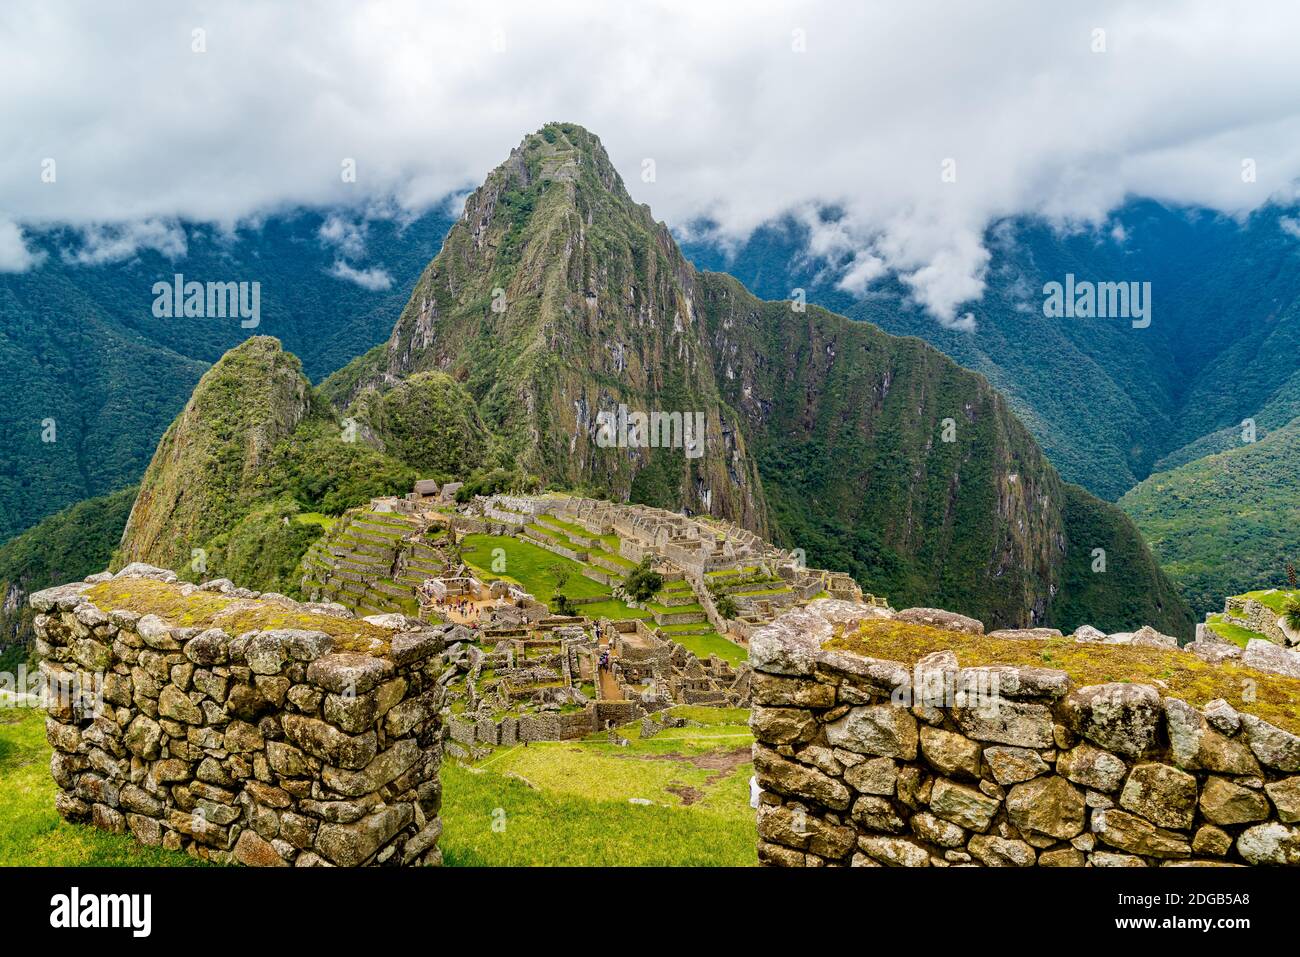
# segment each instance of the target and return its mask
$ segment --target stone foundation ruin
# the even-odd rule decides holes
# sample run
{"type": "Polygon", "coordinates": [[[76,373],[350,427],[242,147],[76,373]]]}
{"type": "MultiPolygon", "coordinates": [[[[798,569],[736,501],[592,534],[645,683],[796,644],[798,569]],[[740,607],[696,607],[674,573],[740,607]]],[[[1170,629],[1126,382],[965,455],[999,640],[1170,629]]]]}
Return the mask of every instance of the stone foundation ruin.
{"type": "MultiPolygon", "coordinates": [[[[754,759],[761,796],[758,817],[760,862],[783,866],[1121,866],[1263,864],[1300,865],[1300,737],[1218,697],[1196,708],[1152,683],[1108,683],[1080,686],[1066,672],[1045,667],[994,665],[961,667],[975,645],[962,639],[984,633],[980,622],[927,608],[899,612],[821,599],[756,633],[752,642],[754,759]],[[832,639],[866,632],[861,623],[882,620],[941,627],[955,650],[933,651],[910,664],[875,657],[832,639]]],[[[1169,665],[1201,671],[1230,668],[1224,684],[1291,710],[1300,688],[1287,669],[1296,663],[1243,655],[1252,668],[1220,664],[1215,645],[1179,650],[1151,629],[1111,637],[1086,628],[1068,640],[1046,628],[994,633],[1006,642],[1089,641],[1104,655],[1102,644],[1152,647],[1149,656],[1181,656],[1169,665]]]]}
{"type": "Polygon", "coordinates": [[[221,580],[199,586],[179,583],[171,572],[133,564],[113,577],[107,573],[31,595],[46,695],[57,811],[64,817],[212,861],[260,866],[439,864],[443,691],[437,680],[444,641],[442,631],[397,614],[358,620],[339,605],[301,604],[278,595],[259,595],[221,580]],[[176,620],[202,620],[201,626],[177,626],[176,620]]]}

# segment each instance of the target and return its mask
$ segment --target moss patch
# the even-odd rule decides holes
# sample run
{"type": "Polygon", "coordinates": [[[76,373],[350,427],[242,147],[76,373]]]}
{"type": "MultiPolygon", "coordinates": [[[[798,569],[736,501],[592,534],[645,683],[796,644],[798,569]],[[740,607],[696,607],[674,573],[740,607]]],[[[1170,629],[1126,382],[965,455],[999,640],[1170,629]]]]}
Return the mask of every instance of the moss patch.
{"type": "Polygon", "coordinates": [[[325,615],[301,612],[277,603],[233,598],[200,590],[187,596],[182,594],[180,585],[148,579],[119,579],[94,585],[85,594],[101,610],[124,610],[155,615],[175,627],[221,628],[233,636],[256,630],[281,629],[300,629],[324,632],[335,638],[335,649],[387,654],[390,630],[355,619],[346,619],[325,615]],[[372,638],[383,643],[383,649],[371,650],[372,638]]]}
{"type": "Polygon", "coordinates": [[[1178,698],[1198,708],[1220,697],[1240,711],[1251,713],[1289,731],[1300,734],[1300,718],[1294,702],[1300,701],[1300,680],[1266,673],[1228,662],[1215,666],[1186,651],[1139,646],[1078,643],[1067,637],[1044,640],[1010,640],[971,635],[894,620],[865,621],[858,630],[828,639],[824,647],[911,665],[931,651],[953,650],[961,666],[1005,665],[1046,667],[1066,672],[1078,687],[1119,681],[1155,685],[1164,695],[1178,698]],[[1251,693],[1252,702],[1243,698],[1251,693]]]}

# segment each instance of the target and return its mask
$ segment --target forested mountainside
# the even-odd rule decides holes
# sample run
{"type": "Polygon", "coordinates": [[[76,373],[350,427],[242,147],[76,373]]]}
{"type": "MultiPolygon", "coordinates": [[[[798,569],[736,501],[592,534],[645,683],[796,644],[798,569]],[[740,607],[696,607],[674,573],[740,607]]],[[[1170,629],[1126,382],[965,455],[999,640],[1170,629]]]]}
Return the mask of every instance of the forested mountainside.
{"type": "Polygon", "coordinates": [[[295,212],[225,234],[208,227],[185,224],[156,225],[143,239],[130,231],[92,230],[88,235],[59,228],[31,234],[43,263],[26,273],[0,273],[0,380],[9,384],[0,411],[0,433],[8,438],[0,448],[0,542],[65,506],[138,481],[162,433],[184,404],[206,367],[250,334],[277,336],[301,358],[307,375],[319,379],[386,335],[415,278],[440,245],[451,221],[440,208],[410,222],[371,220],[362,224],[348,213],[295,212]],[[178,272],[191,282],[259,282],[259,324],[243,328],[238,318],[155,317],[153,283],[172,282],[178,272]],[[353,281],[339,276],[353,269],[353,281]]]}
{"type": "Polygon", "coordinates": [[[26,597],[34,591],[84,577],[106,568],[120,539],[137,490],[131,486],[104,496],[80,502],[44,519],[35,526],[0,546],[0,660],[5,660],[6,649],[29,641],[31,619],[35,613],[27,604],[26,597]]]}
{"type": "Polygon", "coordinates": [[[1116,212],[1104,228],[1057,232],[1037,220],[1003,221],[985,236],[992,255],[984,298],[969,305],[975,331],[946,328],[910,300],[901,284],[882,279],[863,296],[851,295],[834,284],[842,272],[806,255],[809,229],[791,220],[764,227],[730,255],[703,241],[684,247],[698,265],[729,271],[763,298],[787,298],[795,287],[806,289],[809,299],[898,335],[918,335],[969,368],[983,373],[1004,394],[1063,476],[1112,501],[1151,473],[1231,446],[1242,419],[1253,418],[1261,434],[1300,416],[1300,365],[1291,360],[1300,344],[1300,273],[1294,268],[1300,249],[1296,209],[1268,205],[1241,223],[1204,210],[1166,208],[1150,201],[1133,201],[1116,212]],[[1064,281],[1067,274],[1089,281],[1150,281],[1153,313],[1148,328],[1135,328],[1125,319],[1054,319],[1043,315],[1044,283],[1064,281]]]}
{"type": "Polygon", "coordinates": [[[1055,620],[1053,605],[1068,569],[1098,548],[1133,556],[1132,566],[1111,569],[1108,607],[1082,607],[1099,626],[1118,625],[1117,608],[1146,603],[1145,619],[1185,634],[1191,621],[1122,513],[1102,504],[1087,508],[1086,541],[1070,527],[1068,503],[1085,494],[1062,483],[1031,437],[984,378],[961,368],[916,339],[900,339],[813,307],[803,313],[788,303],[764,303],[726,276],[697,273],[646,207],[633,203],[598,140],[580,127],[555,123],[525,140],[466,202],[466,211],[420,279],[389,339],[324,382],[321,392],[343,409],[357,410],[368,391],[385,392],[418,371],[440,370],[463,383],[506,453],[523,468],[557,485],[724,516],[807,552],[811,561],[837,564],[902,602],[946,599],[951,606],[1001,624],[1055,620]],[[620,408],[703,413],[709,438],[698,458],[681,449],[601,448],[599,416],[620,408]]]}
{"type": "Polygon", "coordinates": [[[1120,499],[1120,505],[1138,524],[1169,575],[1180,584],[1198,616],[1222,608],[1223,597],[1262,588],[1286,586],[1288,562],[1300,564],[1300,417],[1254,443],[1242,444],[1238,435],[1235,447],[1151,476],[1120,499]]]}

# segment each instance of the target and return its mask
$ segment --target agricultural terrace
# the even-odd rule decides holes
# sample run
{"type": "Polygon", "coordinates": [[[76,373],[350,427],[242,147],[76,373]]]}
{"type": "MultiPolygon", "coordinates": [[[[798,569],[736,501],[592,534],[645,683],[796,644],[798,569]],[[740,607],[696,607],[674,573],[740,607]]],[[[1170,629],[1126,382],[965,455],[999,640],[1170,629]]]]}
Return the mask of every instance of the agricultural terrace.
{"type": "Polygon", "coordinates": [[[521,537],[474,534],[463,537],[462,558],[484,582],[502,579],[516,583],[542,601],[550,603],[557,590],[557,570],[567,574],[562,594],[579,603],[578,612],[592,618],[641,619],[656,627],[698,657],[705,659],[712,653],[733,665],[745,661],[747,650],[719,634],[708,623],[703,609],[686,581],[669,581],[642,609],[631,607],[614,597],[612,586],[604,581],[618,581],[636,565],[618,555],[619,542],[616,535],[594,536],[577,526],[548,516],[540,516],[538,523],[528,526],[534,540],[521,537]],[[585,563],[556,553],[535,543],[537,536],[589,559],[585,563]]]}

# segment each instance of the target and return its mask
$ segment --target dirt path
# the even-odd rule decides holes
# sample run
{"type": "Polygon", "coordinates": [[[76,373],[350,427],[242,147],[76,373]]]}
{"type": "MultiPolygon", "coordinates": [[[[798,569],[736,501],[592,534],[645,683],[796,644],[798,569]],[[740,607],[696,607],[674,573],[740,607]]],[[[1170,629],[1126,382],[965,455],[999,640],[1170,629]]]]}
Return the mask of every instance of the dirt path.
{"type": "MultiPolygon", "coordinates": [[[[610,669],[601,668],[597,665],[598,679],[600,683],[600,700],[623,700],[618,681],[610,669]]],[[[611,663],[616,659],[613,648],[607,637],[602,636],[599,640],[598,647],[598,655],[602,652],[609,650],[611,663]]]]}
{"type": "Polygon", "coordinates": [[[484,612],[497,604],[497,599],[484,600],[469,602],[479,612],[480,617],[462,614],[455,610],[450,604],[438,605],[433,606],[435,613],[453,623],[460,624],[469,624],[475,621],[481,622],[484,612]]]}
{"type": "Polygon", "coordinates": [[[601,688],[601,700],[621,700],[621,695],[617,681],[611,672],[607,669],[599,669],[601,688]]]}

